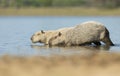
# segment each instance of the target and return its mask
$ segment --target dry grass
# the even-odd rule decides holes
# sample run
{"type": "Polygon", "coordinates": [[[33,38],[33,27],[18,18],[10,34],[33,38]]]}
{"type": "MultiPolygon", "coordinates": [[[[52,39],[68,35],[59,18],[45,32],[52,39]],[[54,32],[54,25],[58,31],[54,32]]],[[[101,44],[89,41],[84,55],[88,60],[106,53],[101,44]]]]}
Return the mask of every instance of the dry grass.
{"type": "Polygon", "coordinates": [[[77,55],[73,56],[62,56],[44,57],[15,57],[7,56],[1,57],[0,62],[0,76],[120,76],[120,54],[103,53],[99,53],[95,54],[94,52],[94,54],[87,56],[81,56],[77,55]]]}
{"type": "Polygon", "coordinates": [[[112,9],[103,9],[89,8],[72,7],[56,8],[58,7],[49,8],[51,7],[44,7],[40,8],[20,8],[22,9],[8,8],[4,9],[0,8],[0,15],[4,16],[2,15],[8,16],[13,15],[17,16],[15,15],[26,16],[39,16],[37,15],[42,16],[109,16],[113,15],[111,16],[116,16],[120,15],[120,8],[112,9]]]}

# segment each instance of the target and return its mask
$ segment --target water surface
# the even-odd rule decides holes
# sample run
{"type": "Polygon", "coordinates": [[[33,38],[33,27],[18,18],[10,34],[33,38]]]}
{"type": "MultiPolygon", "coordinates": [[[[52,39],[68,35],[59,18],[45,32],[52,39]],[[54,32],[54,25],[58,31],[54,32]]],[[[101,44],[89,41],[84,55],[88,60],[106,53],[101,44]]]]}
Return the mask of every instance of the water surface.
{"type": "Polygon", "coordinates": [[[120,52],[120,17],[108,16],[101,16],[103,17],[97,16],[85,16],[87,17],[81,16],[77,16],[79,17],[73,16],[65,16],[61,17],[53,16],[55,17],[49,16],[13,16],[0,16],[0,56],[8,54],[8,55],[23,56],[38,56],[38,55],[42,56],[59,55],[65,55],[78,54],[82,53],[83,54],[89,54],[95,51],[100,51],[105,50],[109,52],[120,52]],[[45,46],[42,44],[32,44],[30,40],[30,38],[34,32],[42,30],[54,30],[60,28],[66,27],[70,27],[83,22],[88,21],[94,21],[98,21],[102,23],[107,27],[110,32],[110,36],[112,41],[116,44],[116,46],[110,47],[104,47],[106,46],[98,47],[91,47],[87,46],[83,47],[51,47],[45,46]]]}

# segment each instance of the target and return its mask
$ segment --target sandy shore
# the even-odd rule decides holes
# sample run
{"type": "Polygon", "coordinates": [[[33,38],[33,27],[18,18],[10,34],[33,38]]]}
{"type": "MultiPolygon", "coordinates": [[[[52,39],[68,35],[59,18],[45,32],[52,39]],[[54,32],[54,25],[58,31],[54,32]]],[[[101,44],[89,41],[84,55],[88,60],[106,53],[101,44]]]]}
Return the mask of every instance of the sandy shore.
{"type": "Polygon", "coordinates": [[[40,56],[32,57],[18,57],[6,56],[0,57],[0,76],[120,76],[120,54],[115,54],[107,52],[108,53],[98,53],[92,54],[88,56],[72,55],[74,56],[58,56],[44,57],[40,56]]]}
{"type": "Polygon", "coordinates": [[[40,8],[18,8],[20,9],[14,8],[0,8],[0,15],[3,16],[120,16],[120,8],[112,9],[104,9],[92,8],[88,8],[74,7],[66,7],[62,8],[61,6],[61,8],[55,7],[42,7],[40,8]]]}

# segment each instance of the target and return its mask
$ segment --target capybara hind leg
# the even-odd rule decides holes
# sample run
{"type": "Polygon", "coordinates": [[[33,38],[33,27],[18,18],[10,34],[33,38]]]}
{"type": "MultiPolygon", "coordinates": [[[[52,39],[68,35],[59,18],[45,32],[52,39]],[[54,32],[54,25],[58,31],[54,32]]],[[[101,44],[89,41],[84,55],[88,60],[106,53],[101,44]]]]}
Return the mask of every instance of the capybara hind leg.
{"type": "Polygon", "coordinates": [[[110,38],[109,31],[108,32],[107,28],[105,28],[105,37],[101,40],[108,46],[114,46],[114,45],[110,38]]]}
{"type": "Polygon", "coordinates": [[[102,41],[107,45],[110,46],[114,46],[114,45],[110,38],[109,37],[105,37],[102,41]]]}
{"type": "Polygon", "coordinates": [[[98,41],[92,43],[96,44],[94,45],[100,46],[102,44],[98,41]]]}

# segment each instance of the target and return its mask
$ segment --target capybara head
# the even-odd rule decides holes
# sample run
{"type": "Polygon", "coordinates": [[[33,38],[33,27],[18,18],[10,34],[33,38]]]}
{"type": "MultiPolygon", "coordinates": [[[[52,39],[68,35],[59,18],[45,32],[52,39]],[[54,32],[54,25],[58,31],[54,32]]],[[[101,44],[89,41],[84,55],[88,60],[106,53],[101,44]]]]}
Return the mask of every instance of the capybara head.
{"type": "Polygon", "coordinates": [[[54,45],[60,46],[65,44],[65,38],[61,32],[59,32],[56,36],[52,37],[49,41],[49,45],[50,45],[53,46],[51,45],[56,46],[54,45]]]}
{"type": "Polygon", "coordinates": [[[38,43],[36,42],[44,43],[45,41],[45,33],[42,29],[41,31],[37,32],[36,33],[32,35],[31,40],[33,43],[38,43]]]}

